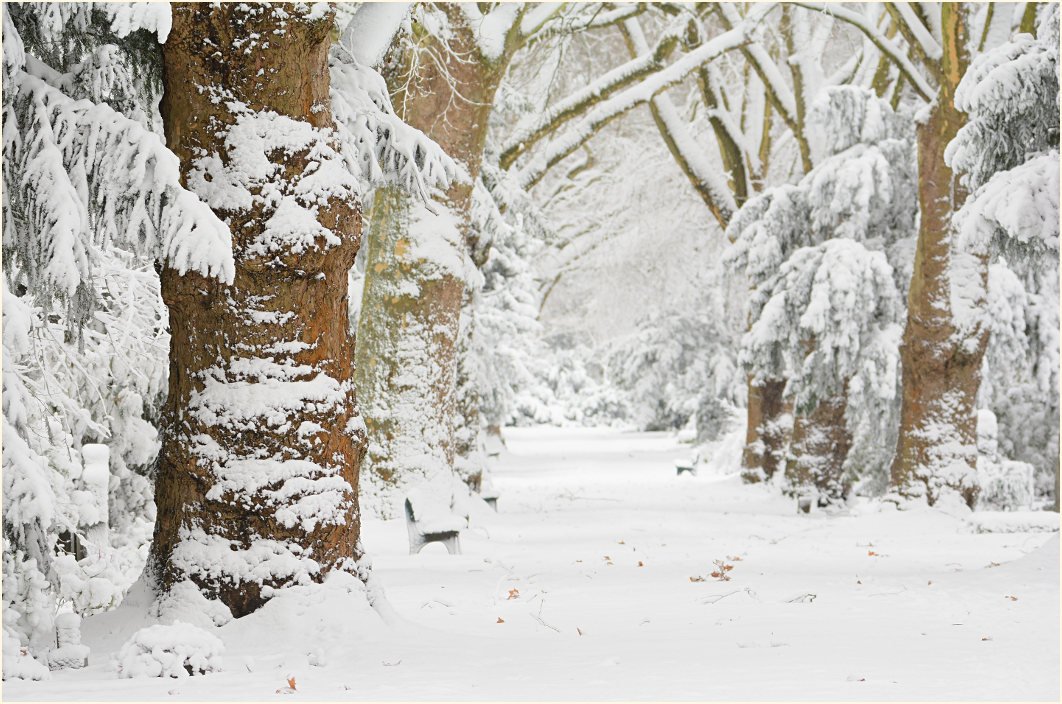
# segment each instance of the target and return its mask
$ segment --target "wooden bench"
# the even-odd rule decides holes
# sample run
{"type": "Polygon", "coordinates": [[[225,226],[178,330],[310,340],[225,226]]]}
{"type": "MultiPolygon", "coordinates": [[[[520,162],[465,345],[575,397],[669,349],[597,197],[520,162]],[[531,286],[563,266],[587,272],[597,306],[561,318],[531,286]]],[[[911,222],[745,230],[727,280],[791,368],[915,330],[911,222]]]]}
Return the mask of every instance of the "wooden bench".
{"type": "Polygon", "coordinates": [[[442,542],[450,555],[460,554],[459,536],[460,530],[459,525],[460,519],[451,515],[452,521],[437,521],[424,522],[418,521],[411,501],[406,497],[404,504],[406,521],[409,538],[410,554],[418,554],[425,545],[432,542],[442,542]]]}

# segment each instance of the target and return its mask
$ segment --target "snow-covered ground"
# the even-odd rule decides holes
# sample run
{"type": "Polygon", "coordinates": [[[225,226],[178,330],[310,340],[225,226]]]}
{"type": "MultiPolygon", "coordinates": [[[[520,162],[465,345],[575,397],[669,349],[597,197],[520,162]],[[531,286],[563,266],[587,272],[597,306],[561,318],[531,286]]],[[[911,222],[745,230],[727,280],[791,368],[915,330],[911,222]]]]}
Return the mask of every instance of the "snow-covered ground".
{"type": "Polygon", "coordinates": [[[743,486],[735,475],[676,476],[673,461],[690,453],[669,434],[593,429],[537,428],[507,431],[508,448],[493,472],[501,496],[497,515],[484,507],[461,538],[463,554],[452,558],[436,543],[409,557],[404,522],[367,520],[363,538],[387,597],[386,619],[369,607],[361,583],[344,575],[321,587],[291,589],[253,615],[214,630],[225,646],[220,673],[176,679],[118,679],[114,659],[143,617],[131,606],[86,620],[82,640],[92,648],[88,669],[55,672],[47,682],[7,681],[2,689],[6,700],[673,700],[1059,700],[1059,547],[1057,515],[994,517],[974,523],[970,514],[927,509],[900,511],[865,502],[840,515],[797,515],[794,504],[767,487],[743,486]],[[730,566],[726,582],[712,577],[716,559],[730,566]]]}

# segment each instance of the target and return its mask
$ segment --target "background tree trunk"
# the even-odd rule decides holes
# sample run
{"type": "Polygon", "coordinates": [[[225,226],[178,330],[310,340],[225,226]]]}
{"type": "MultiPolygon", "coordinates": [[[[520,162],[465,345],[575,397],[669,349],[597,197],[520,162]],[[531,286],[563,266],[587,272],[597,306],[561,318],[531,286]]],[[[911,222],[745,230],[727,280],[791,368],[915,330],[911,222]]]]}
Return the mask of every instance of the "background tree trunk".
{"type": "MultiPolygon", "coordinates": [[[[397,114],[407,123],[423,131],[467,170],[470,181],[453,185],[435,207],[441,211],[437,216],[392,192],[378,194],[385,204],[369,231],[369,256],[359,332],[358,386],[373,404],[365,410],[371,445],[366,475],[372,484],[364,492],[374,494],[373,507],[384,516],[396,514],[398,490],[411,479],[441,483],[454,478],[455,449],[462,453],[479,444],[473,440],[457,448],[454,431],[458,423],[474,437],[479,431],[478,397],[465,385],[458,408],[458,338],[468,274],[487,257],[479,234],[471,223],[470,203],[472,190],[480,170],[494,96],[505,70],[508,53],[494,63],[481,55],[468,21],[454,4],[440,6],[449,16],[450,35],[446,42],[415,27],[413,40],[417,45],[396,45],[389,53],[382,70],[397,114]],[[420,396],[418,404],[402,406],[406,415],[399,425],[390,406],[406,396],[412,404],[414,393],[420,396]],[[404,455],[394,455],[386,446],[408,448],[404,455]],[[422,453],[411,450],[418,446],[432,459],[424,463],[422,453]],[[437,405],[433,409],[423,402],[429,399],[437,405]]],[[[471,330],[471,320],[461,326],[471,330]]]]}
{"type": "MultiPolygon", "coordinates": [[[[902,381],[901,426],[891,473],[892,484],[902,496],[924,497],[932,504],[946,486],[958,491],[971,506],[976,501],[976,397],[980,382],[981,363],[989,336],[984,325],[957,322],[952,279],[957,258],[953,248],[952,214],[964,203],[966,193],[944,160],[944,151],[966,119],[954,106],[954,92],[968,65],[966,8],[960,3],[944,3],[941,10],[944,51],[939,92],[927,118],[917,128],[920,224],[908,304],[908,317],[901,347],[902,381]]],[[[979,258],[959,274],[966,286],[987,287],[987,259],[979,258]]],[[[967,304],[976,310],[977,300],[967,304]]]]}
{"type": "Polygon", "coordinates": [[[785,470],[789,490],[799,495],[805,490],[812,490],[818,493],[819,504],[843,501],[848,489],[843,479],[844,465],[851,443],[851,438],[846,428],[845,415],[847,400],[843,393],[821,400],[812,412],[806,415],[797,415],[794,420],[791,446],[785,470]]]}
{"type": "Polygon", "coordinates": [[[422,257],[423,250],[414,246],[418,232],[449,244],[451,256],[460,261],[460,242],[452,223],[432,215],[407,195],[391,188],[378,191],[374,203],[357,347],[357,384],[368,429],[369,445],[362,492],[366,502],[385,517],[400,516],[403,488],[412,483],[431,483],[433,493],[450,496],[454,459],[457,348],[461,302],[465,284],[458,271],[441,267],[436,262],[422,257]]]}
{"type": "Polygon", "coordinates": [[[173,4],[173,26],[163,50],[165,93],[161,107],[168,147],[180,157],[182,180],[231,225],[236,272],[233,285],[164,267],[161,272],[162,294],[170,312],[171,342],[169,386],[156,487],[157,518],[149,565],[157,590],[189,578],[208,596],[221,599],[238,616],[251,612],[267,599],[262,587],[318,579],[333,568],[351,567],[360,554],[357,485],[365,431],[356,410],[352,374],[353,341],[347,319],[347,276],[359,244],[361,210],[354,191],[330,178],[333,191],[309,193],[310,203],[293,194],[294,185],[310,186],[311,163],[323,161],[321,150],[334,149],[327,60],[332,13],[264,5],[173,4]],[[294,228],[281,225],[277,203],[257,195],[266,191],[285,194],[283,202],[321,226],[311,243],[294,228]],[[265,145],[254,164],[239,163],[232,130],[257,124],[265,145]],[[270,147],[268,141],[294,132],[312,135],[302,148],[270,147]],[[227,172],[235,182],[254,184],[239,192],[223,191],[218,178],[227,172]]]}
{"type": "Polygon", "coordinates": [[[792,412],[792,405],[783,398],[786,381],[776,379],[760,381],[750,377],[748,383],[746,441],[742,456],[742,477],[746,484],[769,480],[782,465],[789,442],[792,427],[788,421],[792,412]]]}

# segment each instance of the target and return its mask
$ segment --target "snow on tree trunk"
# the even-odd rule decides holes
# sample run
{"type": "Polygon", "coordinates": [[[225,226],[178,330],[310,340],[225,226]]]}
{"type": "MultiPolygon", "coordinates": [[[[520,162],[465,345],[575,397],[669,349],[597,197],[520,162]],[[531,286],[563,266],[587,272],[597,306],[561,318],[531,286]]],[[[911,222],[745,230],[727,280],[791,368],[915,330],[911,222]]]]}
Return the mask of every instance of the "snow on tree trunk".
{"type": "Polygon", "coordinates": [[[772,379],[760,380],[750,376],[748,383],[747,420],[746,441],[742,456],[742,480],[748,484],[770,479],[782,466],[792,431],[792,403],[782,398],[786,383],[786,379],[772,379]]]}
{"type": "MultiPolygon", "coordinates": [[[[447,16],[449,33],[445,39],[436,35],[415,36],[418,46],[395,45],[381,69],[390,89],[395,110],[405,123],[421,130],[466,169],[469,180],[453,185],[434,206],[437,215],[390,192],[377,194],[379,213],[369,231],[369,256],[359,330],[358,387],[371,404],[365,411],[370,439],[365,492],[374,509],[385,516],[398,515],[400,489],[412,482],[454,486],[455,428],[458,423],[474,422],[470,432],[478,435],[478,411],[471,420],[458,415],[458,339],[465,289],[474,278],[480,245],[478,231],[472,226],[471,193],[480,169],[494,95],[504,73],[506,54],[493,61],[481,54],[470,22],[456,5],[439,6],[447,16]]],[[[478,408],[478,399],[463,399],[461,408],[478,408]]]]}
{"type": "Polygon", "coordinates": [[[326,6],[174,4],[172,30],[163,48],[165,93],[161,106],[168,146],[179,156],[184,184],[203,199],[232,230],[235,277],[231,285],[168,267],[161,270],[162,293],[169,310],[172,333],[169,385],[156,487],[158,514],[149,566],[156,588],[162,592],[187,578],[241,616],[261,606],[276,586],[320,580],[331,569],[351,568],[360,555],[357,481],[364,445],[364,426],[356,411],[353,382],[353,341],[347,320],[347,275],[359,246],[361,210],[355,178],[338,152],[329,100],[328,52],[332,13],[326,6]]]}
{"type": "Polygon", "coordinates": [[[978,309],[984,306],[988,267],[987,257],[955,252],[952,216],[965,199],[967,193],[944,160],[944,151],[967,118],[953,106],[955,91],[968,63],[966,10],[959,4],[945,4],[941,11],[944,45],[939,93],[917,130],[920,224],[908,304],[908,315],[901,348],[902,380],[901,426],[891,472],[893,485],[903,497],[924,497],[932,504],[946,488],[958,491],[970,506],[976,501],[976,398],[980,380],[981,363],[987,343],[988,329],[976,321],[978,309]]]}
{"type": "Polygon", "coordinates": [[[845,412],[847,405],[846,395],[842,393],[823,400],[807,415],[797,415],[794,420],[791,445],[785,469],[785,474],[789,490],[796,495],[816,493],[819,505],[843,501],[848,491],[843,478],[845,461],[851,444],[851,437],[846,427],[845,412]]]}

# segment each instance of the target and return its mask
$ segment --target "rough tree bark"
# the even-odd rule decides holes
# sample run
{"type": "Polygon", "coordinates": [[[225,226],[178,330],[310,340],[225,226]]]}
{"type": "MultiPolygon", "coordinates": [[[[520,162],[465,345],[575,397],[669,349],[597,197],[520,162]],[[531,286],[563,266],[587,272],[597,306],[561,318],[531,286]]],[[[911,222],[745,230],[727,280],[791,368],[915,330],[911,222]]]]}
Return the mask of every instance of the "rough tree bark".
{"type": "Polygon", "coordinates": [[[327,57],[333,13],[287,5],[222,4],[174,4],[172,29],[163,48],[165,93],[161,106],[167,144],[179,157],[184,185],[199,194],[231,228],[236,271],[233,285],[163,267],[160,278],[172,328],[169,385],[156,487],[158,513],[149,565],[155,588],[162,591],[187,578],[239,616],[257,609],[268,596],[268,587],[319,579],[331,569],[352,567],[359,555],[358,469],[364,450],[364,427],[356,411],[352,375],[353,341],[347,320],[347,274],[359,246],[361,212],[354,181],[342,165],[332,128],[327,57]]]}
{"type": "Polygon", "coordinates": [[[823,400],[808,415],[797,415],[794,420],[791,445],[785,471],[789,491],[798,495],[807,491],[816,492],[819,506],[844,500],[848,490],[843,477],[844,464],[851,444],[851,438],[846,428],[845,415],[847,400],[844,394],[839,394],[823,400]]]}
{"type": "Polygon", "coordinates": [[[370,440],[365,491],[374,494],[373,506],[385,516],[397,512],[397,490],[410,481],[441,483],[453,476],[455,457],[471,449],[454,437],[455,424],[465,426],[474,438],[479,426],[478,404],[465,398],[458,409],[458,361],[459,327],[471,257],[480,250],[479,234],[471,225],[470,203],[473,185],[479,174],[494,97],[511,53],[492,61],[482,55],[468,20],[457,6],[443,3],[439,8],[448,15],[450,32],[447,41],[415,28],[414,45],[394,46],[383,67],[397,115],[422,131],[465,168],[471,180],[453,185],[437,206],[441,212],[436,216],[392,190],[377,196],[387,203],[369,231],[369,257],[359,330],[358,391],[372,403],[364,409],[370,440]],[[399,418],[394,403],[413,411],[399,418]],[[432,399],[435,407],[427,408],[422,400],[432,399]]]}
{"type": "MultiPolygon", "coordinates": [[[[952,282],[956,260],[953,244],[952,217],[967,195],[944,160],[944,151],[966,119],[954,106],[954,92],[969,63],[967,48],[967,10],[962,3],[944,3],[941,10],[943,46],[938,95],[917,132],[919,183],[920,226],[908,302],[908,317],[901,347],[902,381],[901,421],[898,444],[891,471],[892,484],[903,497],[925,497],[932,504],[946,487],[958,491],[971,506],[976,501],[976,397],[980,382],[981,364],[988,338],[987,328],[978,324],[959,326],[952,282]]],[[[984,291],[987,284],[987,261],[982,259],[959,276],[981,278],[972,283],[984,291]]]]}

